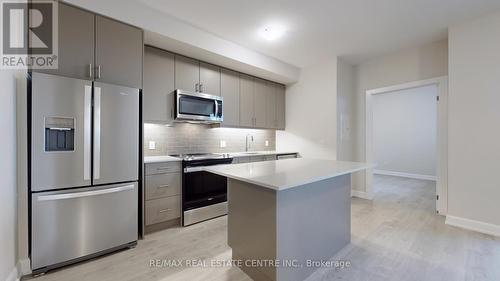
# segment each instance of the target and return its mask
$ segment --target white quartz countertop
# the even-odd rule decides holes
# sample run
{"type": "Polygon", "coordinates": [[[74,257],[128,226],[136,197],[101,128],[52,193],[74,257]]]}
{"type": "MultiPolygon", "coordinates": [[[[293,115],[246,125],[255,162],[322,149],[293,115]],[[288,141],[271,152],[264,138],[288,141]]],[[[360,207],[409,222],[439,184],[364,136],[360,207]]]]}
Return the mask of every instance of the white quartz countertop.
{"type": "Polygon", "coordinates": [[[292,159],[236,164],[209,166],[205,167],[205,171],[211,172],[220,175],[279,191],[288,189],[315,182],[368,169],[371,165],[364,163],[314,159],[304,158],[292,158],[292,159]]]}
{"type": "Polygon", "coordinates": [[[156,163],[169,162],[182,161],[182,159],[176,157],[166,156],[146,156],[148,157],[144,157],[144,163],[148,164],[149,163],[156,163]]]}

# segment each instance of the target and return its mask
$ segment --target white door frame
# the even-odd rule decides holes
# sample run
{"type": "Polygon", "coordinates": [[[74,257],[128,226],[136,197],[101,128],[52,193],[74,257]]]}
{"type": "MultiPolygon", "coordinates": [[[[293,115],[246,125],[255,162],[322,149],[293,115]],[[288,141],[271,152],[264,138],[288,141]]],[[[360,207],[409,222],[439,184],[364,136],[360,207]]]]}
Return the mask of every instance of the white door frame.
{"type": "MultiPolygon", "coordinates": [[[[373,146],[373,95],[415,88],[432,85],[436,85],[438,89],[438,96],[439,100],[437,108],[437,171],[436,192],[439,199],[436,203],[437,212],[442,215],[446,215],[448,207],[448,165],[447,161],[448,125],[448,76],[444,76],[435,78],[396,85],[382,88],[374,89],[366,91],[366,105],[365,150],[367,163],[374,163],[373,146]]],[[[373,169],[368,169],[365,174],[365,179],[366,191],[369,197],[373,199],[373,169]]]]}

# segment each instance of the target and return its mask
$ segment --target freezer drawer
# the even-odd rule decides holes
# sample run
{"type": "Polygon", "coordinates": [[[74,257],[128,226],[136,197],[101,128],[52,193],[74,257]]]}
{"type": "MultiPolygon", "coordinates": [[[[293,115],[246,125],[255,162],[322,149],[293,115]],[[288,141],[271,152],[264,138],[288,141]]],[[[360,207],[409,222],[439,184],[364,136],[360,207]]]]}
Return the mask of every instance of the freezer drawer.
{"type": "Polygon", "coordinates": [[[31,257],[33,270],[66,262],[93,254],[136,241],[138,237],[138,190],[136,181],[131,183],[110,185],[101,187],[82,188],[71,190],[37,193],[32,194],[32,242],[31,257]]]}

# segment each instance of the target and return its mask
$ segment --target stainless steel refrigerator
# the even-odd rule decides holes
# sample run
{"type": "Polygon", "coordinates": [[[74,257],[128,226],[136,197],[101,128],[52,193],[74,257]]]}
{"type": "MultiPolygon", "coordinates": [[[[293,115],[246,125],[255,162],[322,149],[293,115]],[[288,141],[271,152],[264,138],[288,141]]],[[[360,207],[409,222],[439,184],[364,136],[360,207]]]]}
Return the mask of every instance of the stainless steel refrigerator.
{"type": "Polygon", "coordinates": [[[139,167],[139,89],[130,88],[90,81],[37,73],[32,73],[29,87],[31,112],[30,125],[30,141],[31,248],[30,253],[33,273],[41,273],[56,267],[126,247],[134,246],[138,237],[138,189],[139,167]]]}

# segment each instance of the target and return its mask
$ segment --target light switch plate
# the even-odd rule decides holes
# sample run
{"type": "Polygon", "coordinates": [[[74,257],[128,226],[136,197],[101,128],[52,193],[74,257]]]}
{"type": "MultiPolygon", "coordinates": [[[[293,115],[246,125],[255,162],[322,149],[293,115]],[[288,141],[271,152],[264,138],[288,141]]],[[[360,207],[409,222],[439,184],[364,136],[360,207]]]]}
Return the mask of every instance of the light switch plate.
{"type": "Polygon", "coordinates": [[[220,148],[225,148],[227,145],[225,140],[220,140],[220,148]]]}
{"type": "Polygon", "coordinates": [[[149,149],[152,150],[156,149],[156,142],[154,141],[149,141],[148,146],[149,149]]]}
{"type": "Polygon", "coordinates": [[[268,147],[269,145],[269,141],[267,139],[265,142],[265,146],[268,147]]]}

